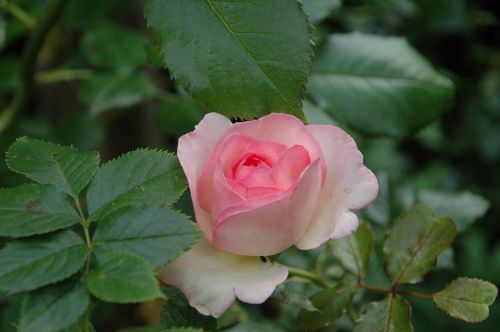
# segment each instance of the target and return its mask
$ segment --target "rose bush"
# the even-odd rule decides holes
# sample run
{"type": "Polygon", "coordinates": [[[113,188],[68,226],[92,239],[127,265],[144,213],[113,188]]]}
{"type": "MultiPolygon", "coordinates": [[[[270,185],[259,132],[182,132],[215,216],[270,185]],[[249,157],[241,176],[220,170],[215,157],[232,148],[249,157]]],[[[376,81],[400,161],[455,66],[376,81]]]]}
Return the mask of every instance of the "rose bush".
{"type": "Polygon", "coordinates": [[[159,279],[182,290],[192,305],[204,314],[218,316],[224,312],[237,297],[244,302],[261,303],[269,297],[276,286],[286,279],[288,272],[286,267],[261,260],[259,256],[275,255],[294,245],[303,250],[316,248],[328,240],[345,237],[358,228],[358,219],[353,210],[363,208],[375,199],[379,188],[376,178],[363,163],[363,158],[352,138],[338,127],[327,125],[305,125],[294,116],[275,113],[253,121],[234,123],[222,115],[210,113],[190,132],[179,139],[178,156],[188,181],[197,223],[204,236],[192,249],[158,272],[159,279]]]}

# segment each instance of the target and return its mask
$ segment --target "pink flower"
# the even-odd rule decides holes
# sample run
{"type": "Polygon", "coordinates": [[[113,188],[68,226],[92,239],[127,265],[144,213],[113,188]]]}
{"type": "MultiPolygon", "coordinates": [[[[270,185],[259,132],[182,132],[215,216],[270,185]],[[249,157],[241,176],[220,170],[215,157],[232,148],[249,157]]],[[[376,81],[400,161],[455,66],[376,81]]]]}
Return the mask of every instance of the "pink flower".
{"type": "Polygon", "coordinates": [[[277,254],[294,245],[302,250],[316,248],[328,240],[345,237],[358,228],[358,218],[352,210],[363,208],[374,200],[378,191],[378,183],[372,172],[363,165],[363,158],[352,138],[339,128],[329,125],[305,125],[294,116],[275,113],[256,120],[232,124],[225,116],[210,112],[192,131],[179,139],[178,156],[188,180],[197,223],[205,237],[197,245],[159,272],[160,279],[181,289],[191,304],[204,314],[219,316],[238,298],[247,303],[262,303],[271,295],[275,287],[286,279],[288,273],[286,267],[261,261],[259,257],[277,254]]]}

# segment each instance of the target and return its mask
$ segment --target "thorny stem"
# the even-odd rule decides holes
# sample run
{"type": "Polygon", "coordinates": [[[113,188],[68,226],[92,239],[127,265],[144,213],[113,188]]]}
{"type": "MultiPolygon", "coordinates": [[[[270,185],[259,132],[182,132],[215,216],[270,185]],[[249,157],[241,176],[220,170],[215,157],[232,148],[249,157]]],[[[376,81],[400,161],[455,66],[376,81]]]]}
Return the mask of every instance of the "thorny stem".
{"type": "MultiPolygon", "coordinates": [[[[21,83],[12,102],[0,113],[0,133],[4,131],[10,124],[16,115],[26,108],[31,100],[35,92],[35,72],[38,55],[43,46],[49,32],[60,16],[64,7],[68,0],[49,0],[46,9],[38,21],[34,25],[31,30],[23,52],[20,79],[21,83]]],[[[7,2],[3,0],[2,5],[7,2]]]]}
{"type": "MultiPolygon", "coordinates": [[[[323,288],[332,288],[333,284],[322,276],[318,274],[309,271],[291,267],[288,267],[289,272],[290,276],[296,277],[310,281],[319,286],[323,288]]],[[[434,295],[430,294],[403,290],[398,290],[395,288],[383,288],[366,284],[360,283],[353,285],[358,288],[364,289],[369,291],[384,294],[393,294],[408,295],[421,298],[432,299],[434,295]]]]}

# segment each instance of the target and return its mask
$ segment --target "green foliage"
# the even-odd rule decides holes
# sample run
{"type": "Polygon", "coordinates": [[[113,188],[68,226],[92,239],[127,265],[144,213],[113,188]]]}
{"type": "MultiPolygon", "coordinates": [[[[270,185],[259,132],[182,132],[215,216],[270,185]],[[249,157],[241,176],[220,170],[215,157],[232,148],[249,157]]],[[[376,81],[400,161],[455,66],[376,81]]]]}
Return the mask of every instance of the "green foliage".
{"type": "Polygon", "coordinates": [[[63,280],[76,273],[83,265],[85,261],[86,251],[85,244],[78,235],[70,231],[62,231],[47,236],[31,239],[20,240],[8,243],[0,252],[0,289],[10,294],[19,292],[32,290],[63,280]]]}
{"type": "Polygon", "coordinates": [[[125,108],[134,106],[152,96],[156,93],[156,87],[152,82],[149,76],[144,73],[125,72],[118,74],[108,74],[96,75],[84,82],[80,91],[80,99],[84,102],[88,104],[89,112],[92,116],[98,116],[104,113],[112,110],[125,108]]]}
{"type": "Polygon", "coordinates": [[[190,0],[178,0],[167,2],[159,0],[146,0],[144,9],[148,24],[158,37],[164,60],[176,81],[192,94],[194,98],[225,115],[249,119],[272,112],[281,112],[293,114],[303,118],[301,107],[301,100],[311,61],[311,46],[309,42],[309,29],[307,21],[297,2],[288,0],[263,1],[259,0],[257,4],[243,1],[232,2],[215,0],[204,1],[190,0]]]}
{"type": "Polygon", "coordinates": [[[0,52],[4,46],[6,34],[5,33],[5,22],[2,16],[0,16],[0,52]]]}
{"type": "Polygon", "coordinates": [[[468,192],[450,193],[427,190],[419,191],[418,197],[419,201],[433,208],[439,215],[451,217],[456,223],[458,232],[463,231],[478,219],[485,214],[489,207],[489,202],[481,196],[468,192]]]}
{"type": "Polygon", "coordinates": [[[89,182],[96,171],[99,163],[99,154],[96,152],[78,152],[76,149],[26,137],[18,138],[14,144],[12,144],[7,153],[6,162],[10,169],[14,171],[25,175],[29,178],[37,182],[44,184],[51,184],[75,198],[89,182]]]}
{"type": "Polygon", "coordinates": [[[498,290],[496,286],[488,282],[476,279],[464,278],[458,278],[450,283],[447,287],[433,295],[433,299],[437,306],[451,316],[469,322],[478,322],[487,318],[489,314],[489,305],[493,304],[498,294],[498,290]]]}
{"type": "Polygon", "coordinates": [[[190,131],[195,125],[199,123],[208,110],[191,99],[183,98],[170,98],[156,109],[156,119],[160,128],[166,132],[174,134],[178,136],[190,131]]]}
{"type": "Polygon", "coordinates": [[[354,332],[413,332],[414,330],[411,321],[411,308],[408,302],[404,299],[398,296],[389,295],[383,300],[379,302],[375,302],[371,303],[364,314],[360,318],[355,327],[354,332]]]}
{"type": "Polygon", "coordinates": [[[146,63],[146,56],[144,50],[147,41],[145,37],[136,31],[107,22],[101,22],[85,33],[81,41],[82,52],[86,57],[89,63],[94,66],[109,69],[119,69],[133,68],[146,63]]]}
{"type": "Polygon", "coordinates": [[[303,2],[304,12],[308,15],[310,23],[317,23],[326,18],[333,10],[338,9],[341,5],[341,0],[304,0],[303,2]]]}
{"type": "Polygon", "coordinates": [[[332,252],[335,257],[338,258],[343,267],[348,271],[362,278],[367,274],[369,266],[369,261],[374,242],[374,235],[370,225],[366,222],[361,223],[356,232],[345,238],[335,241],[331,241],[330,244],[332,248],[332,252]]]}
{"type": "Polygon", "coordinates": [[[156,279],[149,263],[141,257],[127,253],[109,252],[98,250],[96,256],[94,267],[87,276],[87,285],[90,293],[99,299],[109,302],[124,303],[133,303],[142,302],[164,296],[160,289],[156,279]]]}
{"type": "Polygon", "coordinates": [[[97,172],[88,189],[87,196],[90,218],[97,219],[124,206],[152,205],[163,206],[170,206],[182,193],[186,187],[184,178],[177,159],[174,155],[160,151],[150,150],[136,150],[109,162],[101,167],[97,172]]]}
{"type": "Polygon", "coordinates": [[[413,133],[439,116],[451,100],[454,91],[453,83],[435,71],[430,64],[403,39],[394,37],[386,37],[357,33],[350,34],[335,34],[330,37],[315,61],[308,88],[310,94],[314,100],[340,122],[367,134],[404,136],[413,133]]]}
{"type": "Polygon", "coordinates": [[[246,321],[231,328],[224,330],[227,332],[252,332],[256,331],[263,332],[284,332],[284,330],[275,324],[268,321],[246,321]]]}
{"type": "Polygon", "coordinates": [[[342,315],[351,302],[355,293],[355,288],[339,286],[334,288],[324,290],[317,293],[311,297],[311,301],[313,304],[319,311],[311,311],[301,310],[298,316],[299,325],[302,331],[314,331],[333,322],[342,316],[342,315]]]}
{"type": "Polygon", "coordinates": [[[85,313],[90,302],[89,295],[82,281],[70,282],[62,284],[58,284],[41,289],[26,296],[23,302],[19,322],[19,330],[25,332],[45,332],[58,331],[66,328],[75,323],[85,313]]]}
{"type": "Polygon", "coordinates": [[[454,239],[455,235],[455,226],[452,220],[447,218],[439,218],[429,207],[422,205],[417,205],[406,212],[397,219],[388,234],[384,244],[384,253],[386,261],[386,270],[390,278],[393,285],[405,283],[414,283],[420,281],[425,274],[433,267],[439,254],[448,248],[454,239]]]}
{"type": "Polygon", "coordinates": [[[154,267],[159,267],[168,263],[196,241],[199,236],[199,232],[186,216],[174,211],[158,207],[145,207],[141,208],[128,206],[109,214],[99,222],[93,238],[94,244],[100,251],[114,251],[135,254],[145,259],[154,267]]]}
{"type": "Polygon", "coordinates": [[[76,212],[72,206],[67,196],[56,188],[48,185],[28,184],[23,186],[0,190],[0,236],[11,237],[23,237],[46,233],[70,226],[79,222],[80,220],[76,212]]]}
{"type": "Polygon", "coordinates": [[[204,331],[216,331],[217,325],[216,319],[212,317],[201,315],[195,308],[191,307],[182,292],[174,288],[168,288],[164,291],[168,301],[162,309],[160,316],[160,320],[162,328],[178,328],[183,327],[198,328],[204,331]]]}

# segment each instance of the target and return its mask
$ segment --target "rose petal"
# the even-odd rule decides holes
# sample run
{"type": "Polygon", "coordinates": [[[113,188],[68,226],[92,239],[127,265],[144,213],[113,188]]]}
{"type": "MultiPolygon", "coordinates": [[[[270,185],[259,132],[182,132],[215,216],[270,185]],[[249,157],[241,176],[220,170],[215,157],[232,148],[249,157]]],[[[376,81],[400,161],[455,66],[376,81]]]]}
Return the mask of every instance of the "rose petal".
{"type": "Polygon", "coordinates": [[[213,196],[211,192],[211,183],[206,179],[210,179],[217,165],[218,160],[221,155],[226,143],[230,141],[230,136],[237,134],[260,141],[268,143],[277,143],[282,144],[289,148],[295,145],[303,146],[308,152],[311,160],[320,159],[323,181],[326,173],[326,168],[321,149],[317,142],[303,123],[297,118],[291,115],[280,113],[273,113],[255,120],[240,122],[232,125],[219,140],[206,161],[200,181],[200,193],[197,197],[202,198],[202,206],[210,206],[211,201],[204,202],[205,199],[209,200],[213,196]]]}
{"type": "Polygon", "coordinates": [[[167,266],[159,270],[157,274],[161,281],[179,288],[186,296],[191,306],[195,307],[202,314],[218,317],[228,309],[234,301],[236,297],[244,302],[258,304],[264,302],[272,293],[277,285],[286,280],[288,271],[286,267],[268,262],[262,262],[259,257],[252,257],[235,255],[222,252],[214,248],[206,240],[200,240],[194,247],[167,266]]]}
{"type": "Polygon", "coordinates": [[[296,183],[300,175],[306,167],[311,161],[308,151],[303,147],[299,145],[294,145],[285,152],[278,161],[272,170],[272,174],[274,182],[277,186],[283,189],[287,189],[296,183]]]}
{"type": "MultiPolygon", "coordinates": [[[[209,158],[198,180],[198,193],[197,197],[201,207],[207,210],[213,211],[213,206],[216,201],[220,199],[216,192],[217,188],[214,189],[214,182],[223,183],[220,179],[213,180],[214,175],[218,172],[218,167],[222,166],[223,173],[219,176],[235,177],[232,167],[245,156],[251,153],[255,153],[265,157],[272,163],[276,162],[281,154],[286,151],[286,146],[275,142],[262,142],[250,136],[235,133],[230,135],[225,135],[220,139],[209,158]]],[[[238,190],[238,186],[230,185],[234,188],[235,193],[245,198],[246,194],[246,189],[238,190]]]]}
{"type": "Polygon", "coordinates": [[[210,214],[200,207],[197,200],[197,180],[201,173],[206,160],[220,137],[232,124],[230,120],[223,116],[216,113],[210,113],[205,115],[201,122],[196,126],[194,131],[186,134],[179,138],[177,153],[178,157],[188,181],[197,222],[200,228],[206,235],[210,235],[212,221],[210,214]]]}
{"type": "Polygon", "coordinates": [[[319,158],[306,168],[295,186],[279,194],[281,197],[266,196],[249,199],[224,211],[214,225],[211,244],[222,250],[236,254],[254,256],[267,256],[276,254],[288,248],[301,238],[311,219],[321,190],[321,168],[319,158]]]}
{"type": "Polygon", "coordinates": [[[347,236],[357,228],[358,224],[357,216],[349,210],[364,208],[376,198],[378,191],[378,182],[373,173],[363,165],[363,157],[352,138],[341,129],[337,127],[326,125],[311,125],[306,126],[321,146],[327,167],[327,174],[317,209],[307,230],[296,246],[301,249],[311,249],[319,246],[330,238],[335,239],[347,236]]]}

